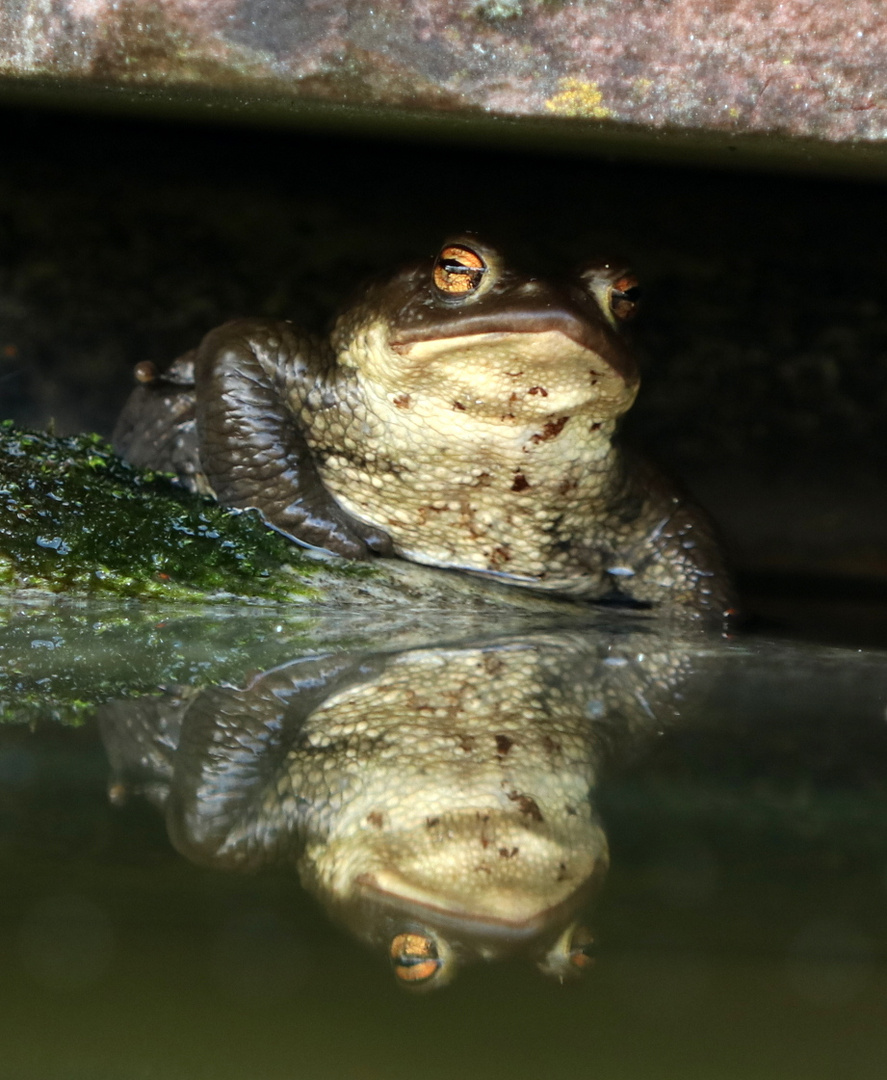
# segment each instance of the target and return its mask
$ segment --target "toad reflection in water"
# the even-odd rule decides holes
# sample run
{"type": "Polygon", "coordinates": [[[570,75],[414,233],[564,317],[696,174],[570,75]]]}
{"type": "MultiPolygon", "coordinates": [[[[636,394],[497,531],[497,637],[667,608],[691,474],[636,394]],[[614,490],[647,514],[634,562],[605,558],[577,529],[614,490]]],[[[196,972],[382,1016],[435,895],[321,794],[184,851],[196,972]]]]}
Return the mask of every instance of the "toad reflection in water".
{"type": "Polygon", "coordinates": [[[591,799],[599,767],[611,754],[633,748],[674,721],[676,698],[692,673],[692,654],[649,632],[606,634],[550,631],[483,642],[389,653],[338,654],[295,660],[254,677],[241,688],[225,686],[107,705],[99,718],[113,771],[111,798],[140,793],[162,808],[174,847],[201,865],[248,870],[291,860],[305,885],[357,937],[388,954],[399,982],[416,989],[444,984],[464,962],[526,954],[546,973],[564,980],[587,966],[590,937],[578,917],[606,874],[609,847],[591,799]]]}

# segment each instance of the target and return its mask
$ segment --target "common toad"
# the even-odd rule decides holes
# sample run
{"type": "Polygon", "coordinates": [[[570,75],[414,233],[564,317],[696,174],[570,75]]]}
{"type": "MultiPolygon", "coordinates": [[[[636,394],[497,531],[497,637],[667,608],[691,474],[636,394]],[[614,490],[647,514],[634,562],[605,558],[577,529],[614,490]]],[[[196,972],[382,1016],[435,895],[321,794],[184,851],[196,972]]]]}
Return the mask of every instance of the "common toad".
{"type": "Polygon", "coordinates": [[[337,320],[328,341],[308,335],[287,321],[243,319],[224,324],[161,376],[150,363],[136,368],[140,383],[122,412],[113,438],[116,450],[135,465],[176,471],[187,484],[233,507],[258,509],[268,524],[300,543],[355,558],[394,554],[421,563],[464,570],[576,598],[645,607],[667,604],[720,615],[730,603],[727,577],[707,518],[650,464],[625,451],[616,437],[619,420],[635,400],[639,383],[637,365],[620,329],[637,307],[637,282],[621,264],[596,262],[565,281],[546,281],[519,271],[492,247],[471,237],[448,240],[438,255],[371,286],[337,320]]]}

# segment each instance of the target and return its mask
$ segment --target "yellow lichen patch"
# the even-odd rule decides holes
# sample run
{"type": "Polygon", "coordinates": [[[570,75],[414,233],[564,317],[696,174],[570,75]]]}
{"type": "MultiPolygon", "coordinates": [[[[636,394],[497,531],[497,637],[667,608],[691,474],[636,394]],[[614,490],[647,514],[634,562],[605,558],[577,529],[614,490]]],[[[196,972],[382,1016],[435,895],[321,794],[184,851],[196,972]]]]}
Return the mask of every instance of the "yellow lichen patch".
{"type": "Polygon", "coordinates": [[[589,118],[605,118],[612,115],[612,111],[602,105],[603,96],[596,83],[570,77],[559,80],[560,91],[544,102],[547,108],[558,115],[589,118]]]}

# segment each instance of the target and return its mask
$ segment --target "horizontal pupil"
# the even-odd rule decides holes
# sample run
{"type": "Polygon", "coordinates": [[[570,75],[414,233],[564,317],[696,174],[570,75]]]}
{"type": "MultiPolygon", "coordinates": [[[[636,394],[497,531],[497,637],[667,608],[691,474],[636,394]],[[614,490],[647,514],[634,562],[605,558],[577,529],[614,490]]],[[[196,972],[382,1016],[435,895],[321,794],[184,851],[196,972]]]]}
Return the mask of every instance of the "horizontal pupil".
{"type": "Polygon", "coordinates": [[[429,955],[402,955],[397,959],[397,964],[402,967],[412,967],[431,962],[437,962],[437,958],[429,955]]]}

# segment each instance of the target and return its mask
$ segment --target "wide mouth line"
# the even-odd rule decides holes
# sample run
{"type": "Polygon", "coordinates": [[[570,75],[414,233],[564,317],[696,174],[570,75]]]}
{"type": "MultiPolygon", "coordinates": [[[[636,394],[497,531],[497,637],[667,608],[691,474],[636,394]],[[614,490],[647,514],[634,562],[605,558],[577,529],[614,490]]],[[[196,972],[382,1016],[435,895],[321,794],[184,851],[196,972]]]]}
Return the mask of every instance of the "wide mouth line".
{"type": "Polygon", "coordinates": [[[540,336],[556,332],[585,350],[594,351],[585,339],[584,327],[576,326],[575,321],[563,316],[538,316],[538,323],[525,320],[523,325],[503,317],[500,327],[495,326],[497,321],[493,316],[467,320],[460,324],[454,321],[438,326],[426,326],[410,330],[402,330],[389,340],[389,346],[403,348],[415,344],[458,338],[471,338],[491,340],[503,340],[511,337],[540,336]],[[576,332],[570,334],[570,328],[576,332]]]}
{"type": "Polygon", "coordinates": [[[407,897],[382,886],[373,873],[362,873],[356,879],[356,883],[363,891],[371,893],[393,907],[397,907],[401,912],[418,911],[432,915],[452,926],[464,926],[473,928],[477,932],[481,932],[517,935],[521,937],[532,937],[544,927],[552,914],[563,906],[564,901],[536,912],[526,919],[517,920],[494,916],[474,916],[469,913],[417,898],[407,897]]]}
{"type": "Polygon", "coordinates": [[[502,340],[517,335],[527,335],[540,332],[524,329],[467,331],[463,328],[459,330],[446,330],[439,332],[421,333],[417,331],[389,340],[390,347],[394,349],[405,349],[412,345],[425,343],[438,340],[448,340],[460,337],[493,340],[502,340]]]}
{"type": "Polygon", "coordinates": [[[504,343],[512,341],[516,359],[542,367],[588,363],[595,368],[597,377],[609,381],[614,379],[630,384],[637,383],[637,365],[625,344],[602,328],[588,324],[566,313],[557,312],[516,319],[505,316],[474,316],[438,325],[396,329],[387,344],[392,353],[421,360],[435,361],[450,352],[470,354],[472,350],[501,349],[504,343]],[[550,339],[555,334],[560,340],[550,339]]]}

